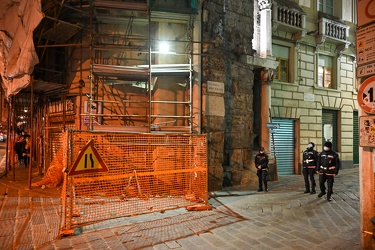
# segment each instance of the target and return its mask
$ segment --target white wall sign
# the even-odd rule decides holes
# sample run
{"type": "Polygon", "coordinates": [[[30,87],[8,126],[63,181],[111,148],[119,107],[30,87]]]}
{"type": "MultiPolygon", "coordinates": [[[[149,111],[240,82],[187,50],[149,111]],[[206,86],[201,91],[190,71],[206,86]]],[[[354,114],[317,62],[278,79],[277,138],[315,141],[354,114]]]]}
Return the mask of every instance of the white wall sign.
{"type": "Polygon", "coordinates": [[[315,100],[315,95],[311,93],[304,93],[304,101],[314,102],[315,100]]]}
{"type": "Polygon", "coordinates": [[[222,82],[207,81],[207,92],[215,93],[224,94],[224,83],[222,82]]]}
{"type": "Polygon", "coordinates": [[[323,131],[324,135],[323,136],[325,140],[325,141],[329,141],[332,142],[333,140],[333,125],[331,124],[324,124],[323,126],[324,130],[323,131]]]}
{"type": "MultiPolygon", "coordinates": [[[[91,105],[91,114],[95,115],[96,114],[103,114],[103,106],[102,102],[92,102],[91,105]]],[[[103,117],[101,116],[92,116],[92,120],[93,124],[102,125],[103,121],[103,117]]],[[[90,114],[89,101],[85,101],[84,104],[84,113],[86,114],[90,114]]],[[[89,125],[89,116],[84,116],[84,124],[85,126],[89,125]]]]}

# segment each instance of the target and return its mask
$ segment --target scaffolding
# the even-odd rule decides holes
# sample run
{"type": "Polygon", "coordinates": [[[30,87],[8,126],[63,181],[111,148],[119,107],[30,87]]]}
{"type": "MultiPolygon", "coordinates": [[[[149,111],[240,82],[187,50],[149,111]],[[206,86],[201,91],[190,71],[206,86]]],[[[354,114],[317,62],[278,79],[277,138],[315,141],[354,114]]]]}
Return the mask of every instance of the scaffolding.
{"type": "Polygon", "coordinates": [[[198,44],[193,40],[194,25],[196,10],[189,2],[189,8],[185,8],[178,3],[163,6],[155,1],[133,4],[126,2],[112,2],[112,4],[105,4],[101,1],[94,1],[95,11],[92,16],[93,17],[91,35],[90,91],[86,107],[90,107],[81,115],[85,117],[84,123],[93,131],[125,131],[139,133],[192,133],[200,129],[193,128],[193,47],[198,44]],[[162,43],[170,45],[170,50],[164,50],[162,43]],[[176,11],[180,9],[179,13],[165,11],[176,11]]]}
{"type": "MultiPolygon", "coordinates": [[[[14,112],[13,127],[18,121],[31,134],[35,143],[35,154],[40,174],[45,174],[54,157],[54,140],[58,134],[69,129],[97,131],[118,131],[136,133],[200,134],[201,102],[199,65],[201,59],[198,29],[194,29],[198,22],[197,18],[198,10],[196,1],[120,0],[82,0],[46,1],[41,1],[44,17],[34,32],[34,42],[39,61],[34,70],[31,87],[25,89],[13,99],[17,105],[13,105],[14,112]],[[33,109],[35,116],[25,116],[24,107],[32,108],[23,102],[24,95],[29,96],[34,91],[33,103],[35,102],[33,109]],[[169,51],[164,51],[159,42],[168,42],[171,46],[169,51]]],[[[13,146],[15,135],[9,145],[13,146]]]]}

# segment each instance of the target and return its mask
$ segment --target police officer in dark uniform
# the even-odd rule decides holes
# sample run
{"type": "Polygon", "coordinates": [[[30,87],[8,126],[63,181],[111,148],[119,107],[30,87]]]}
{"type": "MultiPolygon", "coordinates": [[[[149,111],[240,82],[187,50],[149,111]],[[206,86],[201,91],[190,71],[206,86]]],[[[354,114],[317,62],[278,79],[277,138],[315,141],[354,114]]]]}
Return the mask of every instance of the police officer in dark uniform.
{"type": "Polygon", "coordinates": [[[338,154],[332,150],[332,143],[328,141],[324,143],[323,151],[319,154],[317,167],[316,170],[319,174],[319,178],[320,192],[318,196],[319,198],[326,194],[325,182],[327,182],[327,200],[331,202],[332,198],[334,178],[339,172],[340,163],[338,154]]]}
{"type": "Polygon", "coordinates": [[[263,191],[263,185],[261,184],[264,184],[265,191],[268,192],[267,179],[269,167],[268,166],[268,162],[269,162],[267,153],[266,155],[262,146],[259,150],[259,155],[258,153],[255,157],[255,166],[257,169],[257,174],[259,182],[259,187],[258,192],[263,191]]]}
{"type": "Polygon", "coordinates": [[[303,158],[302,165],[303,169],[302,170],[304,178],[305,185],[305,189],[304,193],[316,194],[316,184],[314,176],[316,171],[316,167],[318,160],[318,152],[314,150],[314,148],[315,144],[313,142],[309,142],[307,148],[303,153],[303,158]],[[310,188],[310,181],[311,183],[311,191],[310,188]]]}

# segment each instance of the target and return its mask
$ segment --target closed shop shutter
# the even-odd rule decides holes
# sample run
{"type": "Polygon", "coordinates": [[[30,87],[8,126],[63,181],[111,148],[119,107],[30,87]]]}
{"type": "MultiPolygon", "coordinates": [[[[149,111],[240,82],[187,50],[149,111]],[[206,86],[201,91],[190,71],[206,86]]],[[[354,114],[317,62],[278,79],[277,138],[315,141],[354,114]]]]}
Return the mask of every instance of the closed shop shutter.
{"type": "MultiPolygon", "coordinates": [[[[283,119],[273,118],[272,123],[280,123],[280,129],[275,129],[274,137],[274,141],[276,150],[277,170],[278,175],[290,175],[294,174],[294,146],[295,142],[294,137],[294,120],[288,119],[283,119]]],[[[272,133],[270,141],[272,156],[273,154],[273,148],[272,133]]]]}
{"type": "Polygon", "coordinates": [[[358,111],[354,111],[353,114],[353,164],[359,164],[359,133],[358,116],[358,111]]]}
{"type": "Polygon", "coordinates": [[[332,150],[337,151],[337,111],[335,110],[323,110],[322,113],[322,145],[327,141],[333,142],[332,143],[332,150]]]}

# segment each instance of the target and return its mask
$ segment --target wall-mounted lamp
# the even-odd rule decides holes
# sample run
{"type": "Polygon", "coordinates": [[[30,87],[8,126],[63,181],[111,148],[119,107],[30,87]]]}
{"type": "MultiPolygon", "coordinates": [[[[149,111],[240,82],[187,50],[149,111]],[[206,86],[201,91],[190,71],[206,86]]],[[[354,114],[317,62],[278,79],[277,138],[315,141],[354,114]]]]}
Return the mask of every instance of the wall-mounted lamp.
{"type": "Polygon", "coordinates": [[[168,53],[169,51],[169,43],[165,41],[161,41],[160,43],[159,41],[159,51],[162,53],[168,53]]]}

